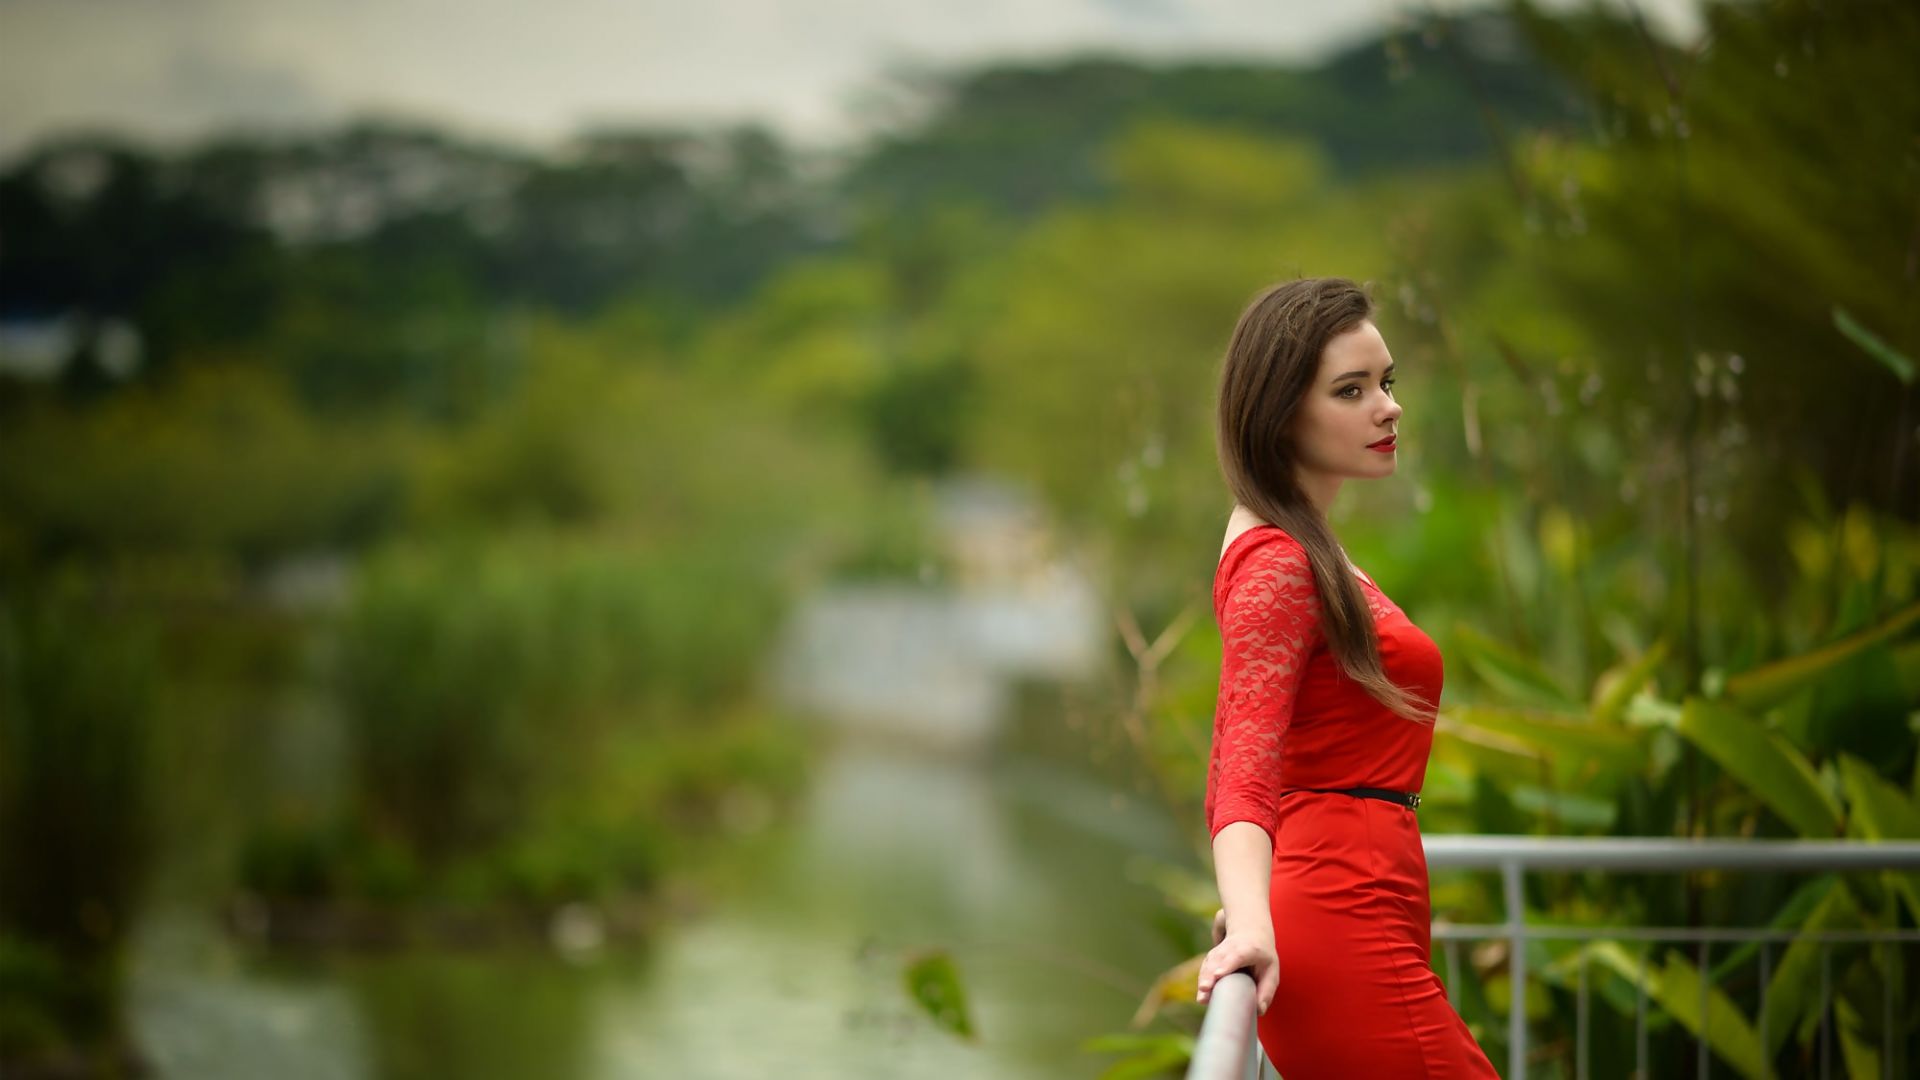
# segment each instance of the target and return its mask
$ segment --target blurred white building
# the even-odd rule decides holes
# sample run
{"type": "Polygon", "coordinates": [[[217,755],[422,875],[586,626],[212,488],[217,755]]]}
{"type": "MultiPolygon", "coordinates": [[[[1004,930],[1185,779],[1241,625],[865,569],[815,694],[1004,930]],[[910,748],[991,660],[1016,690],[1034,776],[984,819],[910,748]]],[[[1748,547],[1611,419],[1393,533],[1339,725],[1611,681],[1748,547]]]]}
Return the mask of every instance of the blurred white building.
{"type": "Polygon", "coordinates": [[[42,318],[0,318],[0,375],[26,381],[48,382],[61,376],[69,365],[87,357],[104,374],[118,381],[131,377],[139,370],[144,356],[144,342],[136,326],[121,318],[96,318],[77,311],[68,311],[57,316],[42,318]]]}

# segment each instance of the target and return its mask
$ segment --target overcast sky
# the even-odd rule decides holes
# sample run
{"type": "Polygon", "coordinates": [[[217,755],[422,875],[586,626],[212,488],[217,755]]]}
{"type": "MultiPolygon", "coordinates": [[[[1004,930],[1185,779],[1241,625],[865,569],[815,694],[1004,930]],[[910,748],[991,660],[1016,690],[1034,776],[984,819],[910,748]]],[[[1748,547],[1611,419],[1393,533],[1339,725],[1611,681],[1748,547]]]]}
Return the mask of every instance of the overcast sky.
{"type": "MultiPolygon", "coordinates": [[[[0,160],[51,131],[106,126],[158,140],[195,137],[215,128],[308,126],[371,114],[426,120],[478,135],[544,145],[586,125],[609,122],[763,120],[801,141],[830,142],[854,131],[848,106],[859,88],[899,64],[948,64],[994,57],[1048,57],[1097,50],[1160,58],[1194,56],[1311,60],[1419,10],[1468,6],[1446,0],[1346,0],[1312,3],[1293,0],[553,0],[85,0],[0,0],[0,160]]],[[[1696,33],[1695,0],[1638,0],[1654,25],[1677,37],[1696,33]]]]}

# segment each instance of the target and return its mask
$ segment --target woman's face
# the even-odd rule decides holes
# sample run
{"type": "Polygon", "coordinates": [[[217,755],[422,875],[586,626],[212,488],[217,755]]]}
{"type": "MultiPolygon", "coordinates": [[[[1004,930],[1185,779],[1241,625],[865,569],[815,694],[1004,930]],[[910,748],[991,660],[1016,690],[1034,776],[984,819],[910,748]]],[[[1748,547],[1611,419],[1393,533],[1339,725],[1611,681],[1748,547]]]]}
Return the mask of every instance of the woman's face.
{"type": "Polygon", "coordinates": [[[1392,475],[1396,467],[1395,435],[1402,409],[1391,395],[1393,360],[1380,333],[1370,321],[1365,321],[1330,340],[1323,351],[1317,373],[1295,415],[1294,442],[1299,479],[1305,489],[1331,494],[1343,479],[1383,478],[1392,475]]]}

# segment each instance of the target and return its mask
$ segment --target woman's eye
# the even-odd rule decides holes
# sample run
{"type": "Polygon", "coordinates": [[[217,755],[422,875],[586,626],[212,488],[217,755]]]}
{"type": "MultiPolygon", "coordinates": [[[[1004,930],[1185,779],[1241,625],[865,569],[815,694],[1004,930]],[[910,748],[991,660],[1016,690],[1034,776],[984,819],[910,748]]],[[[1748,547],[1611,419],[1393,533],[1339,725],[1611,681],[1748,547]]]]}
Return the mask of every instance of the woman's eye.
{"type": "MultiPolygon", "coordinates": [[[[1356,384],[1351,384],[1342,388],[1337,392],[1337,396],[1352,400],[1362,389],[1356,384]],[[1347,392],[1354,390],[1355,394],[1351,395],[1347,392]]],[[[1391,388],[1397,380],[1393,379],[1385,379],[1381,384],[1383,389],[1391,395],[1391,388]]]]}

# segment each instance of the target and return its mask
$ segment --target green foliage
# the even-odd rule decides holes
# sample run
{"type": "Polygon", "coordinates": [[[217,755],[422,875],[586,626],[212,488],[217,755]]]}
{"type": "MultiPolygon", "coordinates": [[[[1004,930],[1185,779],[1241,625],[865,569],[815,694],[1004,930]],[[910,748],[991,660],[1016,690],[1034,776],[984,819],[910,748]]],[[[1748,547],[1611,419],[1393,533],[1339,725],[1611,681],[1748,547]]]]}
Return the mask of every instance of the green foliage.
{"type": "Polygon", "coordinates": [[[977,1036],[969,1011],[963,984],[951,956],[943,950],[932,950],[908,957],[903,965],[902,974],[908,994],[933,1021],[944,1030],[958,1037],[971,1039],[977,1036]]]}
{"type": "Polygon", "coordinates": [[[133,390],[85,411],[48,404],[7,420],[7,437],[0,441],[0,498],[10,509],[0,527],[0,554],[35,558],[137,551],[229,552],[256,558],[309,545],[362,539],[389,518],[397,502],[400,462],[391,433],[372,423],[322,425],[304,413],[276,377],[253,366],[198,367],[174,381],[133,390]]]}
{"type": "Polygon", "coordinates": [[[331,818],[293,804],[247,841],[240,866],[248,887],[284,901],[554,905],[576,899],[611,900],[646,889],[739,805],[774,800],[793,787],[801,757],[793,737],[754,705],[757,673],[794,583],[870,550],[858,530],[886,503],[854,449],[751,393],[726,394],[709,375],[664,370],[623,320],[570,325],[549,320],[529,324],[526,366],[511,392],[450,433],[421,441],[403,534],[362,557],[347,607],[327,630],[334,642],[330,680],[347,720],[353,784],[349,808],[331,818]]]}
{"type": "Polygon", "coordinates": [[[1630,982],[1636,984],[1667,1013],[1708,1044],[1719,1057],[1747,1077],[1759,1078],[1773,1075],[1753,1028],[1722,989],[1707,987],[1703,996],[1700,971],[1675,952],[1666,953],[1662,967],[1645,964],[1612,942],[1597,942],[1585,948],[1586,954],[1618,972],[1630,982]]]}
{"type": "Polygon", "coordinates": [[[1879,625],[1861,630],[1812,652],[1755,668],[1730,677],[1725,681],[1724,694],[1748,708],[1764,707],[1814,683],[1841,684],[1834,676],[1840,668],[1874,646],[1896,636],[1920,620],[1920,602],[1896,612],[1879,625]]]}
{"type": "Polygon", "coordinates": [[[1462,626],[1455,629],[1453,641],[1481,679],[1504,699],[1568,712],[1578,707],[1577,699],[1557,684],[1553,676],[1540,665],[1512,648],[1502,645],[1468,626],[1462,626]]]}
{"type": "Polygon", "coordinates": [[[772,279],[751,305],[714,322],[694,345],[692,364],[705,376],[740,396],[791,415],[804,415],[820,429],[858,433],[879,462],[896,474],[922,475],[943,473],[961,462],[967,420],[978,408],[970,342],[994,298],[968,294],[960,278],[1004,247],[1004,229],[994,220],[963,204],[910,213],[873,210],[862,215],[844,254],[810,261],[772,279]]]}
{"type": "MultiPolygon", "coordinates": [[[[1684,49],[1644,40],[1626,19],[1598,10],[1577,20],[1551,17],[1520,7],[1532,39],[1559,68],[1582,84],[1600,119],[1594,140],[1539,139],[1527,168],[1526,207],[1539,236],[1516,251],[1551,290],[1550,305],[1573,312],[1607,348],[1591,354],[1610,387],[1639,388],[1660,370],[1661,385],[1647,407],[1659,430],[1676,432],[1694,415],[1700,436],[1735,418],[1744,434],[1734,454],[1755,473],[1804,462],[1816,470],[1825,487],[1890,508],[1912,498],[1898,483],[1861,485],[1855,462],[1888,462],[1908,430],[1898,427],[1899,394],[1860,394],[1862,385],[1885,385],[1885,362],[1848,343],[1831,312],[1840,307],[1861,327],[1872,327],[1889,352],[1915,355],[1920,327],[1912,318],[1908,235],[1884,224],[1910,214],[1914,181],[1895,150],[1910,136],[1900,119],[1920,106],[1920,89],[1905,72],[1920,31],[1920,14],[1907,4],[1720,3],[1702,6],[1710,48],[1684,49]],[[1675,254],[1664,266],[1648,262],[1649,250],[1675,254]],[[1873,108],[1853,108],[1860,94],[1871,95],[1873,108]]],[[[1733,527],[1756,539],[1773,535],[1786,508],[1756,492],[1732,508],[1733,527]]]]}
{"type": "MultiPolygon", "coordinates": [[[[1816,942],[1803,939],[1791,943],[1779,959],[1769,986],[1765,1012],[1769,1038],[1768,1053],[1773,1056],[1794,1036],[1796,1026],[1814,1018],[1818,1008],[1822,946],[1816,942]]],[[[1833,888],[1799,926],[1810,932],[1859,928],[1862,916],[1850,891],[1843,888],[1833,888]]]]}
{"type": "Polygon", "coordinates": [[[111,955],[129,924],[152,844],[146,828],[146,724],[159,683],[150,633],[137,623],[120,623],[111,601],[78,572],[60,576],[39,592],[16,598],[0,611],[0,704],[0,836],[7,837],[0,865],[0,914],[9,928],[38,936],[78,956],[111,955]],[[72,859],[73,852],[88,852],[90,858],[72,859]]]}
{"type": "Polygon", "coordinates": [[[1684,704],[1678,730],[1707,753],[1803,837],[1827,838],[1837,834],[1843,813],[1837,799],[1828,791],[1805,756],[1783,737],[1764,728],[1739,712],[1695,697],[1684,704]]]}
{"type": "Polygon", "coordinates": [[[1882,338],[1863,326],[1851,315],[1837,305],[1833,310],[1834,324],[1844,335],[1864,351],[1887,367],[1903,385],[1911,385],[1915,379],[1915,363],[1910,357],[1887,344],[1882,338]]]}
{"type": "MultiPolygon", "coordinates": [[[[697,726],[684,721],[667,730],[616,733],[596,759],[571,771],[565,785],[521,792],[523,817],[489,843],[451,852],[422,852],[397,832],[364,818],[319,819],[289,808],[245,837],[237,870],[238,880],[251,891],[282,906],[384,911],[400,928],[447,910],[550,913],[569,903],[619,905],[651,891],[668,871],[698,856],[701,846],[735,831],[758,829],[799,787],[808,757],[797,732],[771,718],[731,713],[697,726]]],[[[421,921],[416,929],[430,935],[433,927],[421,921]]]]}
{"type": "Polygon", "coordinates": [[[701,538],[713,550],[776,551],[782,530],[833,529],[837,517],[862,515],[879,495],[867,488],[870,473],[852,438],[805,416],[814,399],[770,402],[747,387],[731,387],[719,373],[681,374],[661,369],[647,343],[625,341],[618,324],[577,326],[542,321],[528,333],[528,366],[511,396],[426,453],[412,506],[415,527],[431,532],[511,523],[609,529],[641,541],[701,538]]]}
{"type": "Polygon", "coordinates": [[[1153,1034],[1116,1034],[1099,1036],[1082,1042],[1082,1051],[1092,1054],[1121,1054],[1125,1056],[1109,1065],[1100,1074],[1100,1080],[1141,1080],[1169,1075],[1184,1068],[1192,1057],[1196,1041],[1193,1036],[1182,1033],[1157,1033],[1153,1034]]]}
{"type": "Polygon", "coordinates": [[[427,860],[486,850],[536,821],[555,797],[595,775],[625,731],[660,736],[694,712],[740,697],[749,689],[742,678],[768,646],[777,612],[773,596],[722,549],[696,548],[642,553],[536,534],[514,543],[396,549],[371,562],[341,628],[338,678],[349,719],[359,797],[368,823],[427,860]]]}
{"type": "MultiPolygon", "coordinates": [[[[1850,834],[1868,841],[1920,839],[1920,806],[1905,792],[1875,773],[1867,763],[1843,753],[1838,759],[1841,784],[1851,811],[1848,822],[1850,834]]],[[[1885,880],[1905,903],[1911,918],[1920,926],[1920,873],[1887,872],[1885,880]]]]}
{"type": "MultiPolygon", "coordinates": [[[[255,333],[240,340],[268,344],[256,361],[282,377],[303,406],[320,414],[349,417],[388,410],[444,421],[468,417],[499,394],[512,374],[512,316],[490,312],[457,247],[425,245],[392,252],[327,247],[291,258],[281,272],[281,292],[255,333]]],[[[207,354],[235,348],[237,343],[215,341],[178,352],[181,367],[201,367],[207,354]]]]}
{"type": "Polygon", "coordinates": [[[59,953],[47,945],[0,933],[0,1061],[47,1057],[66,1049],[69,1037],[61,1015],[75,997],[71,967],[63,966],[59,953]]]}

